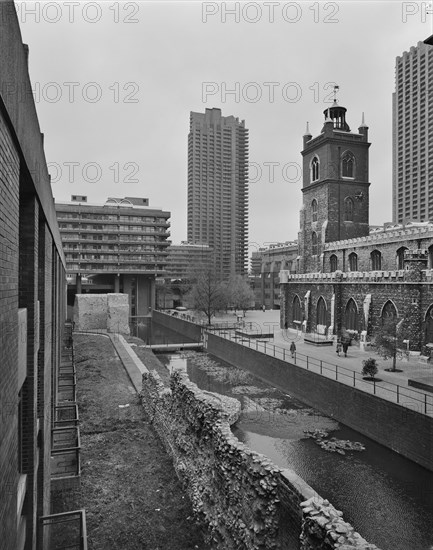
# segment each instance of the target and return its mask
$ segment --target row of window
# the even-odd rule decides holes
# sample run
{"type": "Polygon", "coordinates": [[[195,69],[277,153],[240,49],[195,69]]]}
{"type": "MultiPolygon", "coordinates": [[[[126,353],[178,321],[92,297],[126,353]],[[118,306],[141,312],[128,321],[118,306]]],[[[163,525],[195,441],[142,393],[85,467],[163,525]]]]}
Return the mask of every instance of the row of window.
{"type": "MultiPolygon", "coordinates": [[[[373,250],[370,255],[370,261],[369,270],[374,271],[379,271],[383,269],[382,255],[379,250],[373,250]]],[[[400,270],[404,269],[404,262],[405,252],[409,248],[402,246],[396,252],[396,269],[400,270]]],[[[358,271],[358,256],[355,252],[349,253],[348,259],[349,271],[358,271]]],[[[329,264],[330,272],[334,272],[338,270],[338,257],[333,253],[329,258],[329,264]]],[[[432,264],[433,256],[433,247],[430,247],[429,251],[430,257],[430,265],[432,264]]]]}
{"type": "MultiPolygon", "coordinates": [[[[341,171],[342,177],[355,178],[355,156],[351,151],[347,151],[342,154],[341,160],[341,171]]],[[[310,163],[310,181],[313,182],[320,180],[320,159],[316,154],[312,159],[310,163]]]]}
{"type": "MultiPolygon", "coordinates": [[[[350,298],[345,305],[343,317],[343,325],[345,329],[359,331],[359,318],[360,318],[358,305],[354,299],[350,298]]],[[[329,321],[327,310],[328,310],[326,302],[324,298],[320,296],[317,301],[316,306],[316,325],[328,326],[329,321]]],[[[394,303],[390,299],[382,306],[380,316],[383,321],[398,317],[397,309],[394,303]]],[[[301,305],[301,301],[298,295],[293,298],[291,314],[291,322],[303,322],[304,318],[301,305]]]]}
{"type": "Polygon", "coordinates": [[[68,219],[96,220],[115,221],[130,222],[153,223],[167,223],[167,218],[156,217],[150,216],[131,216],[123,215],[101,214],[89,213],[67,212],[62,212],[58,211],[57,216],[59,220],[68,219]]]}
{"type": "MultiPolygon", "coordinates": [[[[354,217],[354,200],[350,197],[345,197],[344,202],[343,217],[344,221],[353,221],[354,217]]],[[[316,199],[313,199],[311,206],[311,212],[312,222],[318,222],[318,203],[316,199]]],[[[315,239],[317,242],[317,234],[315,239]]]]}

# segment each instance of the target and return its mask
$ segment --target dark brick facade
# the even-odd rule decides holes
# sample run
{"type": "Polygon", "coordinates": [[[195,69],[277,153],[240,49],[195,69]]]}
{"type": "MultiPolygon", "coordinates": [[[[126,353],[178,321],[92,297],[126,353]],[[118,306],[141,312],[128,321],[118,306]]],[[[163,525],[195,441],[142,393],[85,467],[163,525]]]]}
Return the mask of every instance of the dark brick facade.
{"type": "Polygon", "coordinates": [[[337,121],[341,110],[345,114],[344,107],[333,106],[330,111],[331,118],[327,118],[321,134],[313,140],[310,134],[304,135],[303,166],[303,207],[301,211],[299,243],[300,267],[301,272],[320,271],[320,259],[325,243],[367,235],[369,231],[368,178],[368,130],[366,126],[361,126],[357,134],[341,130],[337,121]],[[353,164],[349,177],[343,167],[343,161],[347,155],[351,156],[353,164]],[[349,200],[352,211],[347,215],[346,204],[349,200]],[[312,243],[313,234],[317,236],[317,248],[312,243]],[[317,163],[317,173],[313,172],[312,164],[317,163]]]}
{"type": "Polygon", "coordinates": [[[18,94],[9,93],[12,88],[22,86],[30,87],[27,65],[28,50],[22,43],[18,22],[12,1],[1,3],[0,32],[0,177],[0,438],[1,443],[0,466],[0,547],[5,549],[28,550],[47,548],[39,532],[39,517],[50,512],[51,413],[55,398],[52,389],[60,359],[62,329],[65,317],[65,279],[64,260],[39,127],[32,95],[28,94],[17,101],[18,94]]]}
{"type": "Polygon", "coordinates": [[[332,337],[341,335],[343,329],[354,330],[359,334],[365,330],[368,341],[383,321],[384,309],[391,308],[402,321],[402,331],[411,351],[429,355],[426,345],[433,342],[433,224],[428,222],[386,226],[369,230],[368,222],[369,194],[368,169],[368,128],[362,123],[357,134],[351,134],[345,121],[345,109],[334,105],[327,114],[321,134],[314,139],[308,131],[304,138],[304,165],[303,206],[300,216],[299,255],[296,275],[286,270],[281,272],[281,327],[301,328],[305,332],[320,332],[332,337]],[[349,150],[353,162],[351,177],[344,177],[343,158],[349,150]],[[318,166],[314,174],[312,162],[316,157],[318,166]],[[317,244],[313,243],[313,234],[317,235],[317,244]],[[349,200],[350,212],[346,209],[349,200]]]}

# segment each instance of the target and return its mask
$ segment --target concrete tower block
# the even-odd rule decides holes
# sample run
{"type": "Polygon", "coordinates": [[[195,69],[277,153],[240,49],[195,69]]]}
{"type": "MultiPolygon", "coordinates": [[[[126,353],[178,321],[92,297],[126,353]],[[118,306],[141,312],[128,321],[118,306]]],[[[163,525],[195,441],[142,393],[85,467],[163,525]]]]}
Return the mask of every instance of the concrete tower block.
{"type": "Polygon", "coordinates": [[[108,310],[107,317],[107,328],[108,332],[130,335],[129,320],[129,298],[127,294],[113,293],[107,295],[108,310]]]}
{"type": "Polygon", "coordinates": [[[84,330],[107,329],[107,294],[78,294],[75,296],[74,311],[74,321],[76,330],[84,330]]]}

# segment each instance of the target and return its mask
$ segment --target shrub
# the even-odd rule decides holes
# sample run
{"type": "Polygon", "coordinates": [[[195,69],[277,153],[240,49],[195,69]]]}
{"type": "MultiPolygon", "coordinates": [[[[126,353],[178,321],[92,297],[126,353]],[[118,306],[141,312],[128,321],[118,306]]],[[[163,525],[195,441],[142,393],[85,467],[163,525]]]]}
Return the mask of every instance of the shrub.
{"type": "Polygon", "coordinates": [[[364,359],[363,364],[362,375],[365,376],[374,378],[378,371],[377,363],[376,359],[372,358],[369,358],[365,360],[364,359]]]}

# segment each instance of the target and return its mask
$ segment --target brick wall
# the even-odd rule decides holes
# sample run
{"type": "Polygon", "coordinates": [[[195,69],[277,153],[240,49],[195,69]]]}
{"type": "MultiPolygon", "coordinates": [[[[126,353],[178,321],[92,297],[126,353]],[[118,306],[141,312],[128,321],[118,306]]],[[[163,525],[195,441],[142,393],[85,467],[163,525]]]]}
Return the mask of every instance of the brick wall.
{"type": "Polygon", "coordinates": [[[28,52],[22,41],[16,11],[12,2],[8,0],[0,3],[0,133],[0,421],[0,547],[17,550],[36,550],[38,516],[48,511],[50,506],[50,411],[54,405],[51,401],[52,369],[59,361],[61,334],[64,317],[64,261],[40,130],[32,94],[27,65],[28,52]],[[26,308],[27,330],[18,335],[18,308],[26,308]],[[18,348],[24,351],[26,369],[22,369],[21,388],[18,382],[18,348]],[[53,265],[57,270],[57,281],[52,278],[53,265]],[[55,310],[51,299],[55,294],[58,298],[55,310]],[[15,93],[17,89],[28,90],[28,94],[15,93]],[[16,516],[18,502],[23,505],[16,516]],[[41,434],[38,450],[38,428],[41,434]]]}
{"type": "Polygon", "coordinates": [[[17,371],[16,367],[18,359],[18,230],[19,208],[19,158],[0,110],[0,193],[0,362],[0,436],[1,446],[0,469],[0,492],[3,505],[0,509],[0,540],[5,543],[6,548],[16,548],[16,517],[17,499],[17,427],[18,417],[17,371]]]}
{"type": "Polygon", "coordinates": [[[53,280],[52,276],[53,258],[53,242],[52,237],[44,220],[39,220],[38,279],[38,296],[40,313],[39,334],[38,373],[37,415],[41,434],[42,447],[39,451],[38,488],[37,516],[50,514],[50,473],[51,451],[51,424],[52,420],[51,397],[51,388],[52,352],[51,348],[52,342],[52,326],[53,322],[52,311],[52,296],[53,280]]]}
{"type": "MultiPolygon", "coordinates": [[[[37,401],[38,365],[37,359],[39,346],[40,305],[37,299],[38,295],[38,245],[39,207],[36,198],[29,194],[20,193],[19,238],[19,307],[27,308],[27,377],[24,382],[22,390],[22,463],[23,473],[27,474],[28,495],[24,512],[27,518],[27,539],[33,548],[36,542],[37,492],[37,474],[35,470],[39,457],[37,446],[38,423],[37,418],[37,401]]],[[[24,177],[22,168],[21,170],[20,180],[24,177]]],[[[21,188],[25,186],[25,182],[20,181],[21,188]]]]}

